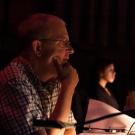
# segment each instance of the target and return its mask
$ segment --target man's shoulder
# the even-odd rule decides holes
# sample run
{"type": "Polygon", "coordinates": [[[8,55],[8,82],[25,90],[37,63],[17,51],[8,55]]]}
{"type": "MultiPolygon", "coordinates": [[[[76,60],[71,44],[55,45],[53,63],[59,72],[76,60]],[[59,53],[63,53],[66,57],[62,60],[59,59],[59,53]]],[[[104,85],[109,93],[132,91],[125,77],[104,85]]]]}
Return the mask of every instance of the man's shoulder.
{"type": "Polygon", "coordinates": [[[26,79],[25,75],[24,66],[22,66],[22,65],[17,63],[15,59],[13,60],[1,71],[0,72],[0,85],[2,83],[17,82],[21,81],[26,79]]]}

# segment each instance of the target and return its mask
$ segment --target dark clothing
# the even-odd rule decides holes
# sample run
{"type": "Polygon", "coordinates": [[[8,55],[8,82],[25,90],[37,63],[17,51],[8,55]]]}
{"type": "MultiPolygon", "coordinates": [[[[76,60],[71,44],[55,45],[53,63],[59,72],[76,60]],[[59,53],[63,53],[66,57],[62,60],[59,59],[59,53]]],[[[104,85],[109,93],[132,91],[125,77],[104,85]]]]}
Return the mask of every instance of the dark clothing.
{"type": "MultiPolygon", "coordinates": [[[[81,123],[85,121],[85,119],[87,111],[89,99],[88,95],[84,89],[80,88],[77,87],[77,88],[74,94],[72,102],[72,109],[74,116],[78,123],[81,123]]],[[[76,127],[76,130],[78,134],[82,132],[83,128],[81,125],[80,127],[76,127]]]]}
{"type": "Polygon", "coordinates": [[[109,90],[111,94],[112,95],[108,95],[108,94],[104,89],[103,87],[98,84],[93,91],[93,93],[90,98],[98,100],[106,103],[117,109],[119,109],[119,106],[115,98],[110,90],[109,90]]]}

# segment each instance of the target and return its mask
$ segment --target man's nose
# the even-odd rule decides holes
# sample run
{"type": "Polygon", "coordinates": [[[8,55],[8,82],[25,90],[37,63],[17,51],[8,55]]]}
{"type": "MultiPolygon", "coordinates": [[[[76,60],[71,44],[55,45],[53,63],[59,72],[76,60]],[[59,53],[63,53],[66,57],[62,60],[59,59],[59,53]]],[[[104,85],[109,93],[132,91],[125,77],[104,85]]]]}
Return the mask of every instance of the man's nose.
{"type": "Polygon", "coordinates": [[[116,77],[116,72],[115,73],[114,71],[113,76],[116,77]]]}
{"type": "Polygon", "coordinates": [[[69,54],[73,54],[74,52],[74,50],[72,46],[69,46],[67,49],[69,54]]]}

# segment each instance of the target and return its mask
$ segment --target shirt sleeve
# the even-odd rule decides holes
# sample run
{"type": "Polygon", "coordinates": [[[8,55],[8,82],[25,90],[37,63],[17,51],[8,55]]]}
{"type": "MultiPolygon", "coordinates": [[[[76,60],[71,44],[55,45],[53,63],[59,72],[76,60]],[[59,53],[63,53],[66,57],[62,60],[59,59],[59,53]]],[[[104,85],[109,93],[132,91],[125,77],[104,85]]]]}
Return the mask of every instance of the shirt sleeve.
{"type": "MultiPolygon", "coordinates": [[[[40,103],[36,94],[36,91],[34,94],[34,90],[25,82],[21,82],[13,81],[3,87],[0,87],[0,127],[1,131],[0,132],[2,132],[9,135],[30,135],[30,134],[34,135],[38,135],[39,128],[34,127],[33,124],[33,119],[36,118],[43,118],[43,115],[42,115],[40,103]]],[[[45,116],[44,117],[45,119],[45,116]]]]}
{"type": "Polygon", "coordinates": [[[76,121],[72,111],[70,111],[70,113],[68,117],[68,123],[76,123],[78,121],[76,121]]]}

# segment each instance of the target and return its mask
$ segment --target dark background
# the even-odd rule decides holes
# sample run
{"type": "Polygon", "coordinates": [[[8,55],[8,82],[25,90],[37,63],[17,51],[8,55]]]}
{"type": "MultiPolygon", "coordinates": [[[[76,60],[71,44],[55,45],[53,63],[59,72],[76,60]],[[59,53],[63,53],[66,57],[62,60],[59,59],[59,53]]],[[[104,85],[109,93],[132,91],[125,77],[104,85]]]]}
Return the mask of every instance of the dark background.
{"type": "Polygon", "coordinates": [[[117,75],[116,82],[111,86],[122,109],[123,107],[126,95],[129,90],[135,90],[135,41],[135,37],[135,0],[1,0],[0,3],[0,66],[1,70],[13,57],[15,57],[20,48],[19,47],[16,36],[17,27],[21,21],[30,15],[34,13],[39,12],[47,13],[56,15],[62,18],[66,21],[73,47],[75,48],[76,52],[72,58],[72,63],[78,70],[80,78],[80,82],[79,87],[82,88],[81,91],[91,92],[89,79],[91,75],[91,69],[95,60],[100,57],[105,58],[110,58],[114,60],[116,65],[117,75]]]}

